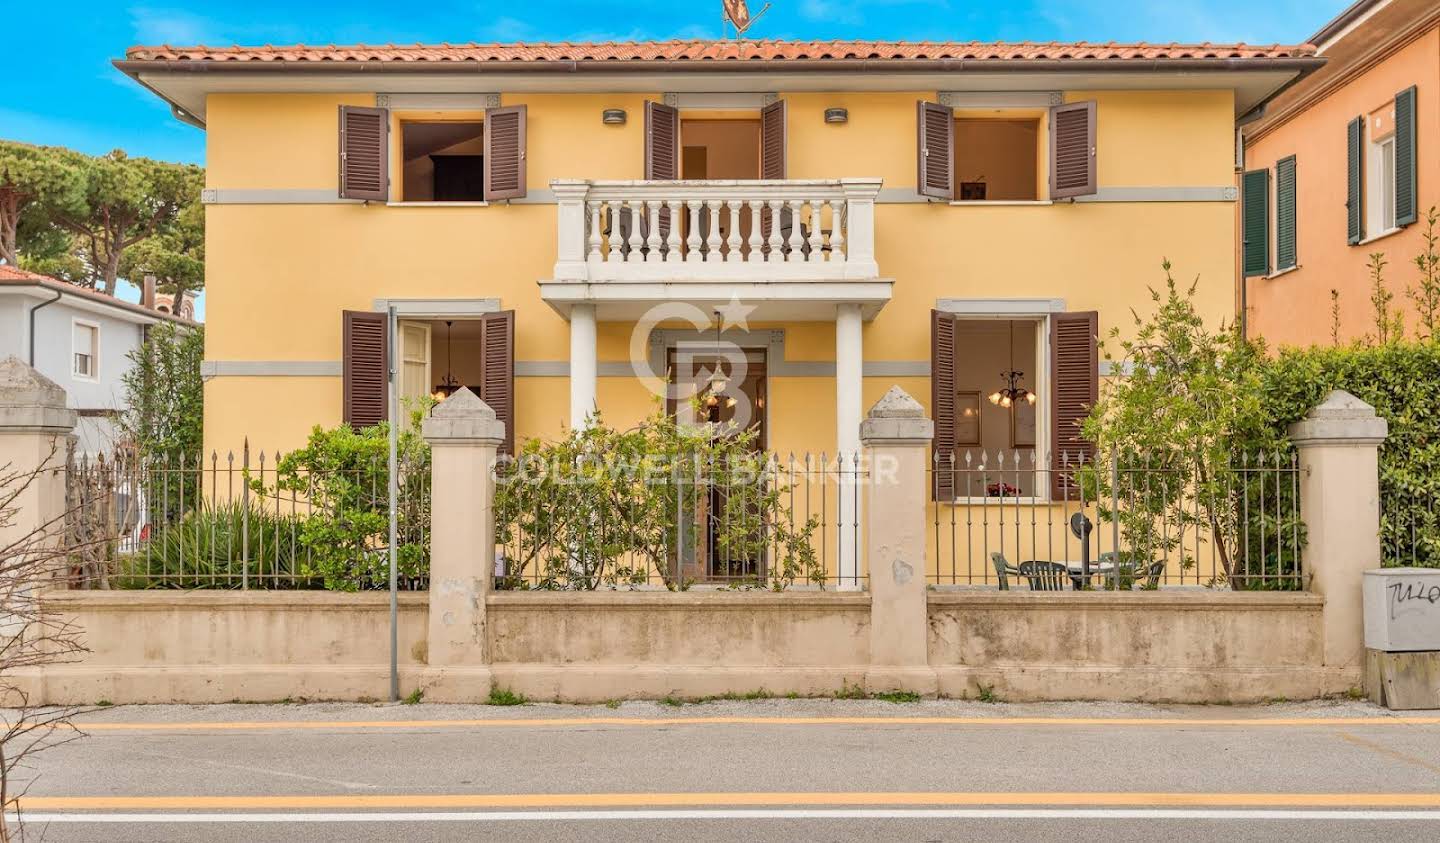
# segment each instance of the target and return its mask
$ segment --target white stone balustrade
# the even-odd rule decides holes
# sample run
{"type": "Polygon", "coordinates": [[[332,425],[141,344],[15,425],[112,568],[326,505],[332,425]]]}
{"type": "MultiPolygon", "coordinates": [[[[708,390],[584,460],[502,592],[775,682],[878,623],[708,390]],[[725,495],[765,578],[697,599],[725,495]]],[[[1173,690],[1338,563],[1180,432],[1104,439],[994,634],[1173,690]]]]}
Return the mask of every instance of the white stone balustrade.
{"type": "Polygon", "coordinates": [[[874,205],[881,179],[856,178],[831,180],[608,181],[558,180],[551,182],[558,206],[558,256],[553,275],[556,281],[726,281],[875,279],[879,274],[874,252],[874,205]]]}

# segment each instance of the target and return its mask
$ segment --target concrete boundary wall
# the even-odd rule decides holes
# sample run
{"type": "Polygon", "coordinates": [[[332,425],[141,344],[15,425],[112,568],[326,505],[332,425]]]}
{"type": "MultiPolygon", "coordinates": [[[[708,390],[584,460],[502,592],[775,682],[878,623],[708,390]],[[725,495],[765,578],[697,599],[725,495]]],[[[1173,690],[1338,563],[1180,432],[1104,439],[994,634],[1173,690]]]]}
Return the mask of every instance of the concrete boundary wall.
{"type": "MultiPolygon", "coordinates": [[[[1347,691],[1353,682],[1322,664],[1322,597],[1304,593],[1239,593],[1195,590],[1136,593],[1039,594],[976,591],[928,593],[928,654],[941,695],[976,698],[983,688],[1004,700],[1088,699],[1242,703],[1280,697],[1300,699],[1347,691]]],[[[772,694],[828,695],[864,684],[871,661],[871,599],[868,593],[539,592],[493,594],[486,600],[493,683],[536,700],[587,702],[626,698],[697,697],[766,691],[772,694]]],[[[84,627],[90,652],[81,662],[27,672],[22,685],[34,696],[48,703],[228,702],[292,699],[382,700],[388,692],[387,595],[314,592],[49,592],[45,605],[84,627]]],[[[424,686],[427,659],[428,594],[401,594],[401,692],[424,686]]],[[[468,699],[482,702],[489,691],[477,689],[468,699]]]]}

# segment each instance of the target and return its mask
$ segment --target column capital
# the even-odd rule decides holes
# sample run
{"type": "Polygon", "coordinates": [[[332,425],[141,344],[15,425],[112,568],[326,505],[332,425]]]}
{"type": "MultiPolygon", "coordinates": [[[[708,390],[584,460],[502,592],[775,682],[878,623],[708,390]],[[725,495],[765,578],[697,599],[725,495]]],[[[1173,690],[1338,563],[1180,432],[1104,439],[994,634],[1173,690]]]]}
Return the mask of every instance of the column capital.
{"type": "Polygon", "coordinates": [[[12,355],[0,360],[0,431],[18,432],[25,431],[60,434],[70,433],[76,425],[76,411],[68,408],[65,390],[29,365],[12,355]]]}
{"type": "Polygon", "coordinates": [[[563,200],[582,200],[587,196],[591,186],[589,180],[569,179],[553,179],[551,183],[552,192],[558,201],[563,200]]]}
{"type": "Polygon", "coordinates": [[[924,416],[924,407],[897,385],[892,387],[871,409],[861,425],[860,433],[862,441],[866,446],[907,445],[928,445],[933,438],[934,422],[924,416]]]}
{"type": "Polygon", "coordinates": [[[1376,414],[1373,407],[1352,394],[1342,390],[1334,390],[1318,405],[1309,411],[1304,418],[1290,425],[1288,431],[1291,441],[1299,448],[1314,446],[1377,446],[1383,443],[1388,433],[1388,422],[1376,414]]]}
{"type": "Polygon", "coordinates": [[[422,424],[422,435],[431,446],[464,445],[486,445],[498,447],[505,439],[505,424],[498,420],[495,411],[466,387],[462,387],[435,408],[422,424]]]}

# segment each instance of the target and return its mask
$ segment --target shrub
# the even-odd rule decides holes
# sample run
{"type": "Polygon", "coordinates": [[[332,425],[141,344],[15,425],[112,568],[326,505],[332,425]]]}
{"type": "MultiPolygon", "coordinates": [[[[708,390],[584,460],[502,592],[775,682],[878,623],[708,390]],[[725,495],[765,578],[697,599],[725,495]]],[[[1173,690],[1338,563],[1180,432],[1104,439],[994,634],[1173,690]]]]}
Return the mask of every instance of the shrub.
{"type": "MultiPolygon", "coordinates": [[[[315,574],[322,577],[326,589],[346,591],[384,587],[388,582],[389,503],[388,498],[388,422],[356,431],[346,424],[328,430],[315,426],[305,447],[282,456],[276,465],[274,487],[267,487],[260,480],[251,480],[253,490],[263,498],[291,495],[309,503],[309,513],[301,518],[299,538],[315,574]]],[[[429,570],[430,450],[418,431],[420,422],[429,405],[411,412],[406,428],[399,433],[397,459],[399,493],[397,515],[397,566],[400,577],[413,581],[426,579],[429,570]]]]}
{"type": "Polygon", "coordinates": [[[202,505],[165,527],[137,550],[121,558],[115,586],[122,588],[239,588],[246,583],[251,588],[300,588],[317,586],[303,562],[305,550],[298,542],[301,520],[297,517],[269,512],[252,503],[234,502],[202,505]],[[248,532],[249,565],[244,563],[248,532]]]}

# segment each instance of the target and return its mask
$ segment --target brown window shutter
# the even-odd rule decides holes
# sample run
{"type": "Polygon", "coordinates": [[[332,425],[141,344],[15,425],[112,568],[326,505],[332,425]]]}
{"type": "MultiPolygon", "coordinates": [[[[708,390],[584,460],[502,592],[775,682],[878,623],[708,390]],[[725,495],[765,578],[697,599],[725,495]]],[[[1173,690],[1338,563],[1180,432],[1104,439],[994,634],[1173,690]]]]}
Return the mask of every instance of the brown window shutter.
{"type": "Polygon", "coordinates": [[[675,180],[679,178],[680,148],[680,125],[678,109],[651,101],[645,101],[645,146],[644,179],[649,180],[675,180]]]}
{"type": "Polygon", "coordinates": [[[786,179],[787,115],[786,104],[784,100],[777,101],[761,109],[760,179],[781,180],[786,179]]]}
{"type": "Polygon", "coordinates": [[[1051,107],[1050,112],[1050,164],[1051,198],[1064,198],[1095,194],[1097,190],[1096,145],[1096,104],[1093,100],[1051,107]]]}
{"type": "Polygon", "coordinates": [[[367,311],[344,311],[342,326],[343,378],[343,421],[357,430],[378,424],[388,418],[388,345],[387,314],[367,311]]]}
{"type": "Polygon", "coordinates": [[[1098,398],[1098,312],[1054,313],[1050,320],[1051,389],[1051,493],[1054,500],[1075,499],[1079,493],[1066,466],[1072,469],[1082,460],[1088,463],[1095,458],[1095,446],[1081,436],[1080,426],[1098,398]]]}
{"type": "Polygon", "coordinates": [[[483,131],[483,194],[486,201],[517,198],[526,196],[526,128],[527,118],[526,105],[486,109],[483,131]]]}
{"type": "Polygon", "coordinates": [[[513,454],[515,438],[514,411],[514,311],[502,311],[487,314],[482,317],[482,371],[480,398],[495,411],[498,420],[505,424],[505,442],[501,447],[501,454],[513,454]]]}
{"type": "Polygon", "coordinates": [[[954,117],[952,108],[920,100],[917,104],[918,169],[917,190],[923,196],[939,199],[949,200],[954,198],[953,168],[954,154],[954,117]]]}
{"type": "Polygon", "coordinates": [[[955,318],[953,314],[932,309],[932,348],[931,367],[932,411],[934,419],[932,498],[938,501],[946,501],[955,499],[955,457],[956,426],[955,413],[956,395],[955,372],[955,318]]]}
{"type": "Polygon", "coordinates": [[[387,201],[389,197],[388,167],[389,163],[389,115],[387,109],[349,106],[341,106],[339,110],[339,196],[343,198],[378,201],[387,201]]]}

